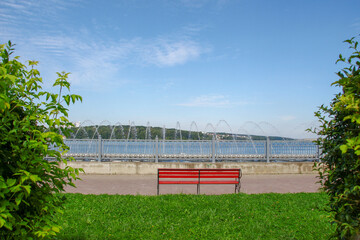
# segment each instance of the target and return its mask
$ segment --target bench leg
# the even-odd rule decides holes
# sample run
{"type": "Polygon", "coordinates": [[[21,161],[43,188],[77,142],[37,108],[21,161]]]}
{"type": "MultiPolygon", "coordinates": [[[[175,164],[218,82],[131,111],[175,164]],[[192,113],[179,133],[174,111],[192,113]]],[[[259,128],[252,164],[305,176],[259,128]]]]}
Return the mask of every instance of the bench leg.
{"type": "Polygon", "coordinates": [[[241,184],[239,181],[239,183],[235,185],[235,194],[236,192],[237,190],[237,193],[240,193],[241,184]]]}
{"type": "Polygon", "coordinates": [[[197,184],[197,194],[200,194],[200,184],[197,184]]]}
{"type": "Polygon", "coordinates": [[[157,195],[159,195],[159,179],[160,181],[159,176],[159,168],[157,171],[157,195]]]}

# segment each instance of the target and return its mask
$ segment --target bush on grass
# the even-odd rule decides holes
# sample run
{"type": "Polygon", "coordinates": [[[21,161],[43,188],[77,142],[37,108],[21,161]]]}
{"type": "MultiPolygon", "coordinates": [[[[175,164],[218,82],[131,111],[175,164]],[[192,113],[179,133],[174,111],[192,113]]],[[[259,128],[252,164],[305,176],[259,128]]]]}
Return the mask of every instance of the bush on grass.
{"type": "Polygon", "coordinates": [[[339,239],[348,239],[360,237],[360,74],[360,53],[358,49],[358,42],[353,38],[345,41],[354,52],[347,58],[344,58],[341,53],[337,61],[348,65],[337,73],[340,79],[332,84],[341,88],[342,92],[337,94],[331,102],[329,107],[321,106],[318,112],[315,113],[321,124],[320,130],[314,130],[319,136],[317,142],[321,151],[321,162],[315,165],[320,174],[320,178],[324,189],[328,194],[330,198],[329,206],[332,219],[336,226],[336,237],[339,239]]]}
{"type": "Polygon", "coordinates": [[[0,170],[0,239],[25,239],[42,238],[55,235],[60,231],[60,227],[53,222],[53,215],[62,211],[61,205],[63,201],[57,193],[63,191],[66,184],[74,186],[73,181],[78,178],[79,169],[74,169],[68,166],[62,169],[59,165],[62,161],[66,164],[69,159],[62,159],[61,153],[68,148],[63,141],[63,137],[60,133],[68,134],[68,128],[72,126],[67,117],[67,110],[62,103],[68,105],[82,99],[79,95],[61,95],[64,89],[70,90],[70,85],[67,79],[68,73],[58,73],[58,78],[52,86],[59,88],[59,94],[42,91],[41,85],[42,81],[39,71],[34,68],[38,63],[34,61],[29,61],[27,66],[20,62],[18,57],[12,57],[14,49],[10,41],[5,45],[0,45],[0,170]],[[55,159],[49,162],[45,157],[55,159]]]}

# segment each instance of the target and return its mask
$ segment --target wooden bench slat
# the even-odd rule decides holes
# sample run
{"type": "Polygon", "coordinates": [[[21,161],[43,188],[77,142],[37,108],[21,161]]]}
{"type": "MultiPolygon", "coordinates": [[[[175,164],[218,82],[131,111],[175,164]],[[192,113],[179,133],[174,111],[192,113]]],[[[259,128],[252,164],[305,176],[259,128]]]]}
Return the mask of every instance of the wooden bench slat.
{"type": "Polygon", "coordinates": [[[236,181],[200,181],[200,184],[237,184],[240,182],[236,181]]]}
{"type": "Polygon", "coordinates": [[[239,178],[239,175],[222,175],[218,176],[220,175],[212,176],[208,175],[206,176],[202,176],[201,174],[200,178],[239,178]]]}
{"type": "Polygon", "coordinates": [[[194,176],[182,175],[169,175],[163,176],[159,175],[159,178],[199,178],[199,177],[198,175],[194,176]]]}
{"type": "Polygon", "coordinates": [[[198,172],[159,172],[159,174],[175,174],[184,175],[189,174],[194,175],[194,174],[198,175],[200,173],[198,172]]]}
{"type": "Polygon", "coordinates": [[[181,174],[189,174],[187,173],[193,174],[191,173],[196,174],[197,174],[200,172],[198,171],[159,171],[160,174],[172,174],[176,173],[181,174]]]}
{"type": "Polygon", "coordinates": [[[159,181],[159,184],[198,184],[198,181],[159,181]]]}
{"type": "Polygon", "coordinates": [[[207,172],[209,173],[200,172],[200,176],[201,174],[202,176],[205,175],[239,175],[239,172],[207,172]]]}
{"type": "Polygon", "coordinates": [[[199,171],[204,173],[206,172],[210,172],[219,173],[217,172],[225,173],[234,172],[238,172],[238,170],[230,170],[226,171],[222,169],[220,170],[221,169],[217,170],[201,170],[199,171]]]}

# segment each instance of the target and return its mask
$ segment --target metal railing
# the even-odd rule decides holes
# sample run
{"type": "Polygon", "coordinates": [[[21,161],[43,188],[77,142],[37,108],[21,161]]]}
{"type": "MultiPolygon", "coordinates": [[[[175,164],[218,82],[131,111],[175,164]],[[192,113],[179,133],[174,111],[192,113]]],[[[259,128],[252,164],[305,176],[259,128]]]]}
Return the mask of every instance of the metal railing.
{"type": "Polygon", "coordinates": [[[311,141],[307,140],[271,140],[268,138],[265,140],[176,140],[160,140],[157,138],[154,140],[116,140],[100,139],[66,139],[65,142],[71,149],[63,156],[71,156],[78,160],[115,161],[146,161],[151,162],[174,161],[178,161],[197,162],[202,161],[207,162],[236,161],[261,161],[265,162],[276,161],[311,161],[318,160],[319,156],[318,146],[311,141]]]}

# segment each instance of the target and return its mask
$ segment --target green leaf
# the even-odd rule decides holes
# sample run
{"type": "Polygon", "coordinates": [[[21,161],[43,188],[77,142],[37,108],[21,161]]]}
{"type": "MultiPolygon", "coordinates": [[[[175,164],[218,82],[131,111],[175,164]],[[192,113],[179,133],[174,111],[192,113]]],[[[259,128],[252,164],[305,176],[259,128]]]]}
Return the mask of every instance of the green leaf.
{"type": "Polygon", "coordinates": [[[8,180],[7,178],[7,186],[9,187],[13,187],[11,186],[15,185],[16,181],[16,179],[13,179],[9,178],[8,180]]]}
{"type": "Polygon", "coordinates": [[[6,222],[4,219],[0,217],[0,228],[3,227],[6,222]]]}
{"type": "Polygon", "coordinates": [[[69,95],[65,95],[64,97],[63,95],[63,98],[68,106],[70,103],[70,96],[69,95]]]}
{"type": "Polygon", "coordinates": [[[7,186],[5,182],[4,181],[0,181],[0,189],[8,188],[7,187],[7,186]]]}
{"type": "Polygon", "coordinates": [[[17,185],[15,186],[11,186],[13,187],[9,188],[11,192],[15,193],[19,191],[20,191],[21,185],[17,185]]]}
{"type": "Polygon", "coordinates": [[[30,177],[26,176],[21,176],[20,178],[20,182],[21,184],[25,182],[23,181],[25,181],[30,177]]]}
{"type": "Polygon", "coordinates": [[[30,194],[31,190],[31,186],[27,185],[25,186],[20,186],[24,189],[25,189],[28,194],[30,194]]]}
{"type": "Polygon", "coordinates": [[[22,193],[21,193],[16,197],[15,202],[17,206],[20,205],[21,202],[23,198],[24,194],[22,193]]]}
{"type": "Polygon", "coordinates": [[[53,225],[52,230],[57,233],[60,232],[60,228],[58,226],[54,226],[53,225]]]}
{"type": "Polygon", "coordinates": [[[7,229],[12,231],[13,230],[13,226],[10,222],[6,221],[4,225],[5,229],[6,227],[7,229]]]}
{"type": "Polygon", "coordinates": [[[342,145],[341,144],[340,149],[343,154],[347,152],[348,148],[348,146],[346,145],[342,145]]]}
{"type": "Polygon", "coordinates": [[[41,178],[36,175],[30,175],[30,180],[35,183],[42,180],[41,179],[41,178]]]}

